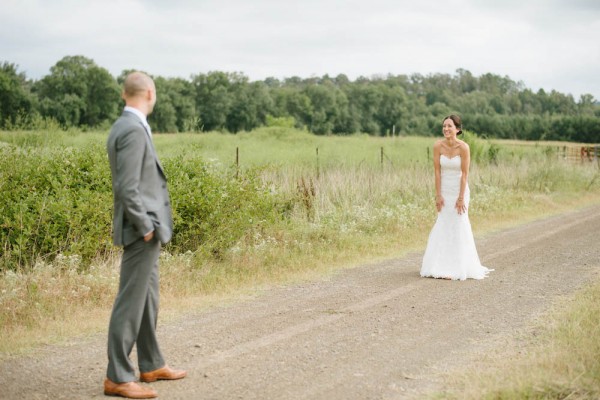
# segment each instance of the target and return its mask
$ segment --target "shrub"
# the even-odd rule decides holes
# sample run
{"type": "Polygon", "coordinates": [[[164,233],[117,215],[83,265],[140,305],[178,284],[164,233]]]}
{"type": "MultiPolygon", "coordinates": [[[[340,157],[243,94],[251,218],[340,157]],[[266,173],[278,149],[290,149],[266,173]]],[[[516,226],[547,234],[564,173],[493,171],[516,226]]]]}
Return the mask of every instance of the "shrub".
{"type": "Polygon", "coordinates": [[[472,162],[473,161],[479,163],[485,162],[490,163],[497,164],[500,151],[500,146],[482,139],[475,133],[471,131],[463,131],[462,139],[469,145],[472,162]]]}
{"type": "Polygon", "coordinates": [[[20,266],[32,265],[38,257],[51,258],[61,253],[66,255],[77,254],[87,261],[109,247],[106,232],[110,232],[110,218],[112,198],[108,165],[104,150],[95,145],[81,149],[63,148],[21,148],[13,146],[1,146],[0,151],[0,190],[3,194],[0,200],[0,242],[3,250],[0,267],[13,269],[20,266]]]}
{"type": "Polygon", "coordinates": [[[221,169],[204,162],[200,157],[182,155],[163,161],[167,172],[173,205],[174,221],[174,238],[168,249],[174,252],[197,251],[220,259],[224,252],[233,246],[244,236],[256,229],[260,229],[266,224],[271,224],[283,216],[283,202],[281,198],[270,191],[260,179],[258,170],[238,171],[234,169],[221,169]]]}
{"type": "MultiPolygon", "coordinates": [[[[79,148],[53,147],[19,147],[5,144],[0,147],[0,190],[3,195],[0,201],[0,270],[32,267],[39,257],[51,261],[58,255],[76,255],[81,257],[83,267],[87,267],[93,258],[103,256],[111,249],[112,195],[110,171],[105,149],[99,143],[79,148]]],[[[202,161],[200,157],[180,155],[163,161],[169,181],[175,225],[174,238],[168,249],[175,252],[200,251],[218,257],[247,233],[267,222],[273,222],[283,214],[279,198],[270,192],[260,179],[258,171],[219,170],[202,161]]]]}
{"type": "Polygon", "coordinates": [[[267,127],[271,127],[294,128],[296,125],[296,121],[294,117],[289,116],[275,117],[271,115],[267,115],[266,118],[266,125],[267,127]]]}

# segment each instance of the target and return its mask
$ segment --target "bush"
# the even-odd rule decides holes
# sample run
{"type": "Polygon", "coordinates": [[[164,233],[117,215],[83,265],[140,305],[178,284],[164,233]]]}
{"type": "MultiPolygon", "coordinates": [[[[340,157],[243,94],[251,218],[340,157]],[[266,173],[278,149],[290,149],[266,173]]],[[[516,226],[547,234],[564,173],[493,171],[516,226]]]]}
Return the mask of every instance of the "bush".
{"type": "Polygon", "coordinates": [[[271,127],[294,128],[296,125],[296,121],[294,117],[289,116],[275,117],[271,115],[266,115],[266,126],[271,127]]]}
{"type": "Polygon", "coordinates": [[[487,143],[484,139],[479,138],[477,134],[471,131],[463,131],[462,139],[469,145],[471,158],[473,162],[481,163],[485,162],[490,163],[497,164],[500,151],[500,147],[493,143],[487,143]]]}
{"type": "Polygon", "coordinates": [[[199,250],[203,254],[219,258],[242,238],[267,224],[271,224],[283,216],[283,201],[269,190],[260,180],[258,170],[238,171],[234,169],[219,169],[203,161],[200,157],[183,155],[163,161],[169,177],[169,185],[173,204],[174,222],[174,238],[168,250],[176,253],[199,250]]]}
{"type": "Polygon", "coordinates": [[[52,259],[58,254],[77,254],[87,261],[99,253],[107,250],[110,244],[106,233],[110,231],[112,200],[109,169],[105,151],[98,146],[89,146],[83,149],[59,148],[22,148],[6,145],[0,148],[0,190],[3,194],[0,200],[0,242],[3,250],[0,269],[15,268],[33,264],[38,257],[52,259]]]}
{"type": "MultiPolygon", "coordinates": [[[[38,258],[51,261],[58,255],[79,255],[85,268],[94,257],[101,257],[111,250],[112,194],[110,171],[105,149],[97,144],[78,149],[59,147],[20,147],[0,143],[0,190],[3,194],[0,200],[0,270],[32,267],[38,258]]],[[[218,257],[245,235],[267,222],[272,222],[282,215],[281,201],[264,186],[258,176],[258,171],[217,170],[197,157],[181,155],[175,158],[163,160],[169,181],[175,226],[174,238],[168,249],[173,252],[200,251],[218,257]]]]}

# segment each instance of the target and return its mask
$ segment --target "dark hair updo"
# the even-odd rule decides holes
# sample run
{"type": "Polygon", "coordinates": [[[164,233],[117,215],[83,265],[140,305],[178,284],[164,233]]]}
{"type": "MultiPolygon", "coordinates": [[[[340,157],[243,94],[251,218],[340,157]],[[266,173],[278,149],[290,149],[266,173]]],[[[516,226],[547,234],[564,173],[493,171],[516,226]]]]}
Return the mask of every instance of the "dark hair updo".
{"type": "Polygon", "coordinates": [[[459,131],[458,130],[457,135],[459,135],[463,133],[462,130],[462,122],[460,116],[453,114],[451,114],[443,119],[443,121],[450,119],[452,120],[455,126],[459,131]]]}

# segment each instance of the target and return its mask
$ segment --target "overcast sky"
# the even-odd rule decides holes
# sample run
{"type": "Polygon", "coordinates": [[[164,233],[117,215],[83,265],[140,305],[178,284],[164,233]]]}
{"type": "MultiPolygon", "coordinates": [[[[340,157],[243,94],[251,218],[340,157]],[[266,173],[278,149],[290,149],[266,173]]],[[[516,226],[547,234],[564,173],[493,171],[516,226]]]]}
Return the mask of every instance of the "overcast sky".
{"type": "Polygon", "coordinates": [[[242,72],[252,80],[260,80],[270,76],[280,78],[346,74],[351,80],[359,76],[445,73],[454,74],[458,68],[466,69],[477,76],[489,72],[523,82],[525,86],[536,91],[541,88],[571,94],[578,100],[581,94],[589,93],[600,101],[600,0],[347,0],[145,0],[0,0],[0,60],[16,64],[29,78],[38,79],[49,73],[50,67],[67,55],[84,55],[117,76],[125,69],[140,69],[159,76],[189,78],[193,75],[211,71],[242,72]]]}

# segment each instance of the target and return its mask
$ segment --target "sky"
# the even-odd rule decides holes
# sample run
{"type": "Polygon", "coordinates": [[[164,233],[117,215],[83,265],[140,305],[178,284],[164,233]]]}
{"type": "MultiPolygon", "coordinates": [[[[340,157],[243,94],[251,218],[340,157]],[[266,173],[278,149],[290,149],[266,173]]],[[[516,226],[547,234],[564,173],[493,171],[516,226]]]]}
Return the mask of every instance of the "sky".
{"type": "Polygon", "coordinates": [[[600,0],[323,0],[13,0],[0,0],[0,62],[15,64],[29,79],[39,79],[50,73],[50,68],[65,56],[83,55],[116,76],[126,69],[139,69],[156,76],[190,78],[194,75],[217,71],[244,73],[251,81],[274,77],[280,79],[294,76],[307,77],[344,74],[353,80],[360,76],[455,74],[457,69],[464,69],[477,76],[489,73],[507,77],[535,91],[541,89],[573,95],[576,101],[584,94],[591,94],[600,101],[600,0]]]}

